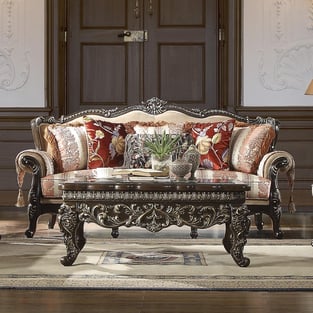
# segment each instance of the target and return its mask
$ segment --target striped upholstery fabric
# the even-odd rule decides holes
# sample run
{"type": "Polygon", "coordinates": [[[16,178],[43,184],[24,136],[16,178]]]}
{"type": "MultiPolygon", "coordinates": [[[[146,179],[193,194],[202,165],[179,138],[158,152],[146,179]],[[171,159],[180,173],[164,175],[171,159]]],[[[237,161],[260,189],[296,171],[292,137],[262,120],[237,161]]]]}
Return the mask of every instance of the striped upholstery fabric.
{"type": "Polygon", "coordinates": [[[269,199],[271,183],[270,179],[265,178],[252,174],[245,173],[236,171],[220,170],[219,171],[213,170],[202,169],[198,169],[195,174],[197,178],[213,180],[239,181],[248,184],[251,188],[251,190],[247,192],[246,197],[247,200],[267,200],[269,199]]]}
{"type": "MultiPolygon", "coordinates": [[[[196,177],[200,179],[219,180],[223,180],[240,181],[246,183],[251,186],[251,190],[247,192],[247,200],[253,199],[254,200],[267,200],[269,197],[271,183],[269,179],[264,178],[251,174],[239,172],[224,170],[217,171],[213,170],[203,169],[199,169],[196,173],[196,177]]],[[[62,194],[58,187],[59,184],[65,181],[72,179],[79,180],[79,179],[84,180],[93,175],[92,170],[81,170],[79,171],[75,171],[56,174],[48,175],[42,178],[41,181],[43,196],[47,198],[60,198],[62,194]]]]}

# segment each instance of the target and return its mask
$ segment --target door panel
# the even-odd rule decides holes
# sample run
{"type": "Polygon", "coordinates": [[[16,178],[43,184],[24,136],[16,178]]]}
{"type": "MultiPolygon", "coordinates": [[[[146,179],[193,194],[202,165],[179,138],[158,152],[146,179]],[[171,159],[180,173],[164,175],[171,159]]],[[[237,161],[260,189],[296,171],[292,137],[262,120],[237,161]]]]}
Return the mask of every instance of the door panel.
{"type": "Polygon", "coordinates": [[[91,107],[121,106],[135,104],[152,97],[158,97],[178,104],[182,106],[196,106],[200,108],[213,108],[218,107],[217,91],[218,87],[218,42],[217,38],[218,18],[218,0],[68,0],[68,78],[67,82],[68,98],[68,112],[73,112],[91,107]],[[125,42],[121,35],[126,30],[147,30],[149,40],[142,42],[125,42]]]}
{"type": "Polygon", "coordinates": [[[100,44],[83,44],[81,53],[82,65],[82,76],[84,79],[81,83],[81,96],[80,96],[82,103],[93,103],[97,102],[104,103],[108,103],[112,102],[119,103],[125,103],[127,98],[127,82],[124,77],[127,77],[127,63],[126,65],[127,46],[123,44],[100,44]]]}
{"type": "Polygon", "coordinates": [[[149,31],[149,39],[144,46],[144,98],[147,99],[156,95],[161,98],[180,105],[201,108],[218,108],[218,54],[218,41],[217,37],[218,27],[218,8],[217,1],[209,0],[161,0],[153,2],[153,14],[146,14],[144,24],[149,31]]]}
{"type": "MultiPolygon", "coordinates": [[[[176,26],[180,26],[184,27],[189,26],[197,27],[198,26],[203,27],[205,24],[205,14],[206,10],[205,7],[206,5],[205,0],[160,0],[159,15],[159,24],[161,27],[176,26]]],[[[155,7],[153,11],[154,13],[156,8],[155,7]]]]}
{"type": "Polygon", "coordinates": [[[187,44],[189,45],[181,44],[159,44],[159,60],[160,72],[158,84],[160,88],[159,94],[162,99],[169,99],[174,102],[179,103],[204,103],[205,101],[204,97],[205,93],[204,78],[203,72],[205,56],[204,53],[205,50],[203,44],[187,44]]]}
{"type": "Polygon", "coordinates": [[[141,29],[140,21],[134,11],[137,2],[124,0],[68,0],[68,30],[67,85],[68,95],[67,112],[71,113],[93,107],[119,106],[139,101],[140,71],[140,47],[138,43],[126,44],[121,37],[117,37],[126,29],[141,29]]]}
{"type": "MultiPolygon", "coordinates": [[[[106,1],[100,0],[83,0],[81,6],[82,9],[81,12],[82,28],[125,28],[127,25],[127,0],[110,0],[106,1]]],[[[78,2],[77,0],[74,2],[78,2]]]]}

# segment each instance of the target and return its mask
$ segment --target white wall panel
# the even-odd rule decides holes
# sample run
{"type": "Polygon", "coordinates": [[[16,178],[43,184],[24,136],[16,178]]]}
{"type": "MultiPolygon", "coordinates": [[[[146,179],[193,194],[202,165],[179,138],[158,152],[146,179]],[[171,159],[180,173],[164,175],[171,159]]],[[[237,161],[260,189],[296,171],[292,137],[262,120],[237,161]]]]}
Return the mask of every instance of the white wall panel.
{"type": "Polygon", "coordinates": [[[313,106],[313,97],[305,96],[304,93],[309,83],[313,78],[313,0],[243,0],[243,31],[242,60],[243,68],[242,87],[242,106],[313,106]]]}
{"type": "Polygon", "coordinates": [[[45,94],[45,0],[0,0],[0,108],[9,107],[43,107],[46,105],[45,94]]]}

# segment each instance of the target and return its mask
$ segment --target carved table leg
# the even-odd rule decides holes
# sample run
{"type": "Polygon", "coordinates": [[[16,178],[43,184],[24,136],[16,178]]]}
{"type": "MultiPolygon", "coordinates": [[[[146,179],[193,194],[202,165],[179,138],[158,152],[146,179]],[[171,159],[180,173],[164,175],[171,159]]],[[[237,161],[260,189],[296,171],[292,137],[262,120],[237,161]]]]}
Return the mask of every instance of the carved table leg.
{"type": "Polygon", "coordinates": [[[112,238],[118,238],[119,236],[119,228],[117,227],[113,227],[111,233],[112,238]]]}
{"type": "Polygon", "coordinates": [[[243,256],[243,250],[245,245],[247,241],[246,239],[248,234],[250,225],[250,221],[248,217],[249,211],[246,206],[242,206],[237,208],[231,208],[231,222],[230,226],[232,242],[232,246],[230,250],[230,253],[236,263],[241,267],[247,267],[250,263],[250,259],[243,256]]]}
{"type": "Polygon", "coordinates": [[[191,227],[190,237],[193,239],[197,239],[198,235],[198,231],[196,227],[191,227]]]}
{"type": "Polygon", "coordinates": [[[59,222],[60,229],[64,234],[64,241],[67,251],[67,255],[62,257],[59,262],[65,266],[69,266],[73,264],[82,248],[84,247],[86,240],[83,233],[83,222],[79,220],[78,213],[72,210],[71,211],[71,207],[63,204],[60,209],[59,222]]]}

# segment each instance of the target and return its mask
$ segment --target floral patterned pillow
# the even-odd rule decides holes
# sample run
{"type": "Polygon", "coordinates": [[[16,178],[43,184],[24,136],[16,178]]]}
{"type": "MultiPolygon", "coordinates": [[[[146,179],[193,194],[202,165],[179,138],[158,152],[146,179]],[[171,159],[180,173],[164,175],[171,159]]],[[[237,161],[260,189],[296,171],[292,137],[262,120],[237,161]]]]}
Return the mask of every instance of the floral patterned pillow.
{"type": "Polygon", "coordinates": [[[117,167],[123,165],[124,157],[125,141],[126,133],[124,125],[121,123],[113,123],[101,120],[96,120],[90,117],[86,116],[84,119],[84,123],[86,130],[87,135],[88,153],[88,168],[91,169],[101,167],[117,167]]]}
{"type": "Polygon", "coordinates": [[[229,146],[230,140],[234,126],[234,119],[229,119],[229,120],[211,123],[193,123],[190,132],[193,139],[200,153],[200,167],[216,170],[225,169],[229,168],[228,160],[229,162],[229,146]]]}

